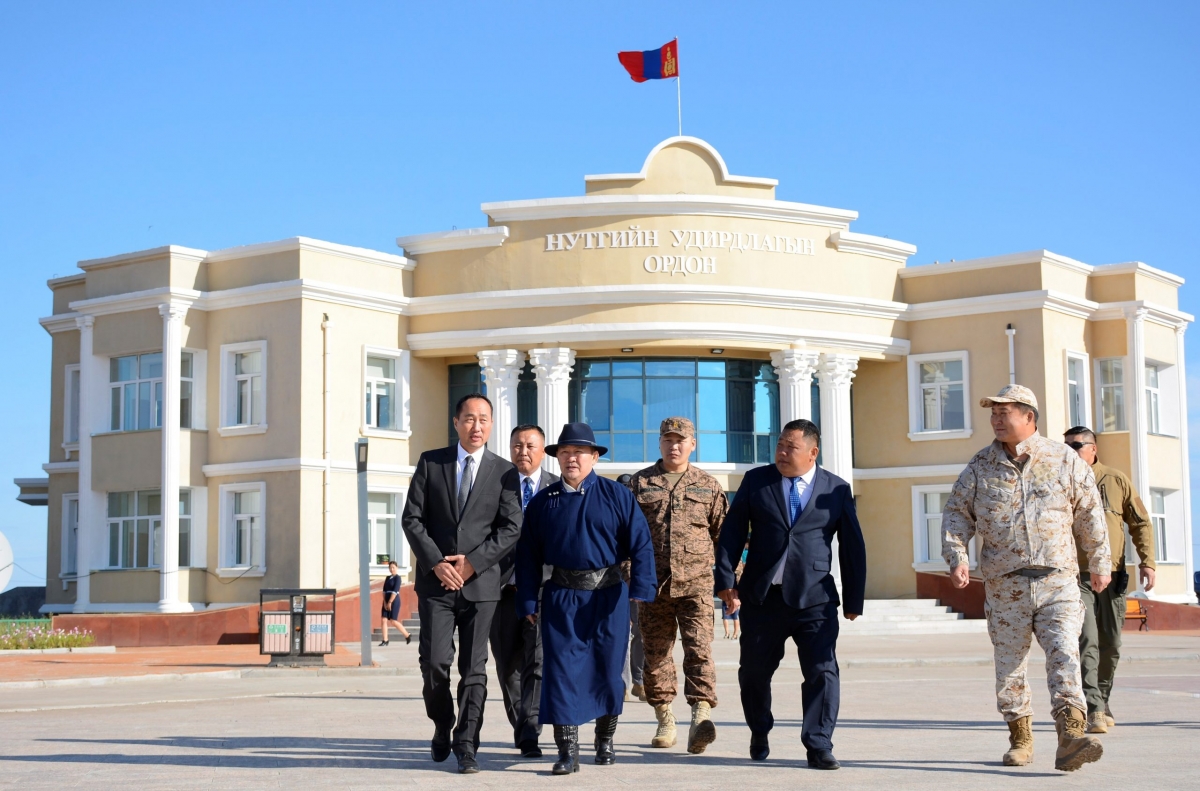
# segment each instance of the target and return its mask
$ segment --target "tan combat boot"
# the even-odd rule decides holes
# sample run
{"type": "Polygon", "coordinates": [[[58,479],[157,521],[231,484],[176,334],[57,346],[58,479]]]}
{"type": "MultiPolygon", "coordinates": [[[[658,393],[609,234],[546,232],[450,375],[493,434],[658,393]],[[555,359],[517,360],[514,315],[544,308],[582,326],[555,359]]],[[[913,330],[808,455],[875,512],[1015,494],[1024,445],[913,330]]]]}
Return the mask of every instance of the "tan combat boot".
{"type": "Polygon", "coordinates": [[[634,683],[630,691],[630,695],[638,700],[643,701],[647,700],[645,689],[643,684],[634,683]]]}
{"type": "Polygon", "coordinates": [[[676,744],[677,736],[676,721],[669,703],[655,705],[655,710],[658,726],[656,733],[651,742],[651,748],[669,748],[676,744]]]}
{"type": "Polygon", "coordinates": [[[1032,716],[1026,716],[1007,723],[1010,731],[1010,748],[1003,756],[1003,764],[1007,766],[1022,766],[1030,764],[1033,758],[1032,716]]]}
{"type": "Polygon", "coordinates": [[[1087,720],[1087,725],[1086,729],[1087,733],[1107,733],[1108,729],[1106,716],[1103,712],[1097,711],[1088,715],[1087,720]]]}
{"type": "Polygon", "coordinates": [[[1106,722],[1107,727],[1111,728],[1115,727],[1115,721],[1108,703],[1106,701],[1104,714],[1106,722]]]}
{"type": "Polygon", "coordinates": [[[692,716],[688,739],[687,752],[694,754],[702,754],[708,745],[715,741],[716,735],[716,728],[711,719],[711,708],[709,702],[700,701],[692,705],[692,716]]]}
{"type": "Polygon", "coordinates": [[[1055,759],[1055,768],[1062,771],[1075,771],[1087,763],[1099,760],[1104,750],[1099,739],[1085,734],[1085,717],[1083,712],[1073,707],[1067,707],[1056,715],[1056,728],[1059,739],[1059,743],[1055,759]]]}

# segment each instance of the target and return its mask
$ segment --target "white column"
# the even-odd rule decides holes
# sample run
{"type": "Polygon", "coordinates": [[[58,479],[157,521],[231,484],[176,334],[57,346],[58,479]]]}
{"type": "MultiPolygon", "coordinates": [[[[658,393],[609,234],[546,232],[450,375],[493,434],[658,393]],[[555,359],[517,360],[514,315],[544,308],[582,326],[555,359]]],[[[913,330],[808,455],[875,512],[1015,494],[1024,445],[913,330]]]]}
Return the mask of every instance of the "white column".
{"type": "Polygon", "coordinates": [[[811,420],[811,387],[813,375],[817,368],[820,356],[818,353],[792,349],[771,353],[771,360],[779,379],[780,417],[780,429],[790,421],[800,419],[811,420]]]}
{"type": "Polygon", "coordinates": [[[1145,503],[1149,503],[1148,418],[1146,410],[1144,324],[1148,311],[1144,308],[1134,308],[1126,310],[1127,330],[1127,359],[1130,370],[1125,375],[1127,409],[1130,420],[1130,444],[1132,481],[1137,492],[1145,503]]]}
{"type": "Polygon", "coordinates": [[[512,429],[518,425],[518,381],[526,356],[516,349],[481,350],[477,355],[482,371],[488,397],[492,402],[494,410],[492,431],[488,444],[490,450],[505,459],[509,458],[509,439],[512,429]]]}
{"type": "Polygon", "coordinates": [[[1189,592],[1194,570],[1193,532],[1190,490],[1190,467],[1188,435],[1187,384],[1185,368],[1185,353],[1184,336],[1187,324],[1181,324],[1175,328],[1176,340],[1176,360],[1177,370],[1179,435],[1181,450],[1182,497],[1184,536],[1185,580],[1185,593],[1189,592]]]}
{"type": "MultiPolygon", "coordinates": [[[[569,420],[569,378],[575,359],[575,352],[567,347],[530,349],[529,358],[536,376],[538,399],[538,422],[545,432],[549,444],[555,442],[563,427],[569,420]]],[[[560,472],[557,460],[547,455],[543,464],[544,468],[555,474],[560,472]]]]}
{"type": "Polygon", "coordinates": [[[105,377],[102,361],[93,356],[94,317],[88,314],[75,319],[80,332],[80,412],[78,485],[79,503],[77,545],[77,571],[75,613],[88,612],[90,604],[90,574],[100,563],[99,556],[104,546],[105,502],[103,493],[93,492],[91,486],[93,457],[92,450],[92,434],[103,429],[102,422],[107,401],[103,384],[105,377]]]}
{"type": "Polygon", "coordinates": [[[163,303],[158,307],[163,320],[163,344],[162,363],[163,375],[161,440],[162,444],[161,498],[162,544],[162,561],[160,569],[160,600],[157,607],[160,612],[175,612],[190,611],[192,607],[179,601],[179,548],[180,448],[180,385],[183,320],[188,306],[178,303],[163,303]]]}
{"type": "Polygon", "coordinates": [[[853,485],[853,469],[850,387],[859,359],[856,355],[839,354],[822,354],[818,369],[821,414],[822,458],[824,467],[853,485]]]}

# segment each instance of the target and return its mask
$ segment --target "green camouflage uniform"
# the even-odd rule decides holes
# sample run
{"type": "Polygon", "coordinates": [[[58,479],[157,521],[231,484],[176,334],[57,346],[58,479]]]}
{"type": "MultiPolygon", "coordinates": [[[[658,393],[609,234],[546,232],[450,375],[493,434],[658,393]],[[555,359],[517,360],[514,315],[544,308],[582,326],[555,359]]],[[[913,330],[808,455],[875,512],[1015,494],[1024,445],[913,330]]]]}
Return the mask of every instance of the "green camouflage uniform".
{"type": "Polygon", "coordinates": [[[998,708],[1008,722],[1032,715],[1031,694],[1027,681],[1027,655],[1034,636],[1045,651],[1053,715],[1068,707],[1087,710],[1081,686],[1079,641],[1084,615],[1078,585],[1077,543],[1088,558],[1091,573],[1111,574],[1112,563],[1101,503],[1091,469],[1070,447],[1035,434],[1017,445],[1018,458],[1029,455],[1021,466],[1008,457],[999,440],[976,454],[959,477],[944,510],[942,555],[951,568],[968,564],[968,542],[976,536],[986,596],[985,611],[994,648],[998,708]],[[1052,568],[1056,570],[1037,580],[1014,573],[1023,568],[1052,568]]]}
{"type": "Polygon", "coordinates": [[[720,484],[710,475],[691,464],[672,488],[660,461],[634,475],[630,485],[650,527],[659,585],[655,600],[638,605],[645,659],[643,681],[648,703],[655,705],[672,702],[678,692],[673,652],[677,628],[684,648],[685,698],[690,705],[702,701],[716,706],[716,674],[711,652],[714,631],[713,578],[714,547],[729,504],[720,484]]]}

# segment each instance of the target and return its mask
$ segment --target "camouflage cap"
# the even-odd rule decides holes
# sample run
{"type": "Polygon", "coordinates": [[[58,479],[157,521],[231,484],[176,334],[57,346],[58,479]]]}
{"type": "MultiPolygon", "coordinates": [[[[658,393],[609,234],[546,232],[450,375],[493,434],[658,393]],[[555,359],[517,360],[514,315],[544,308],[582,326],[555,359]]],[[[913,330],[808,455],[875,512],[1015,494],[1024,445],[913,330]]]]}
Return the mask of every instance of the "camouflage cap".
{"type": "Polygon", "coordinates": [[[686,438],[691,438],[695,436],[695,429],[692,421],[684,417],[670,417],[663,420],[660,425],[660,437],[670,433],[674,433],[686,438]]]}
{"type": "Polygon", "coordinates": [[[1011,384],[1004,387],[996,396],[981,398],[980,407],[989,408],[994,405],[1006,403],[1020,403],[1040,411],[1036,397],[1029,388],[1015,384],[1011,384]]]}

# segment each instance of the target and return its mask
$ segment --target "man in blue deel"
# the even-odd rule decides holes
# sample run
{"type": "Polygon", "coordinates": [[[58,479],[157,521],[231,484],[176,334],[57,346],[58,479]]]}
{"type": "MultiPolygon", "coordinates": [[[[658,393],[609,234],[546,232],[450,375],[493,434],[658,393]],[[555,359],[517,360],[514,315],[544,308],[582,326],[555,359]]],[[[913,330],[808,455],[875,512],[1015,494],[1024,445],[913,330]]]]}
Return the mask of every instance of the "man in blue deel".
{"type": "Polygon", "coordinates": [[[622,676],[630,629],[629,600],[653,601],[657,582],[649,528],[635,498],[625,486],[596,475],[592,467],[607,449],[597,444],[591,427],[584,423],[566,423],[556,443],[545,449],[560,462],[561,480],[541,490],[527,505],[516,557],[518,614],[537,622],[544,563],[554,567],[541,595],[540,611],[543,652],[543,674],[539,723],[552,724],[559,757],[552,772],[562,776],[579,770],[579,725],[596,720],[595,747],[597,765],[614,764],[613,740],[624,697],[622,676]],[[623,581],[619,564],[631,560],[629,584],[623,581]]]}

